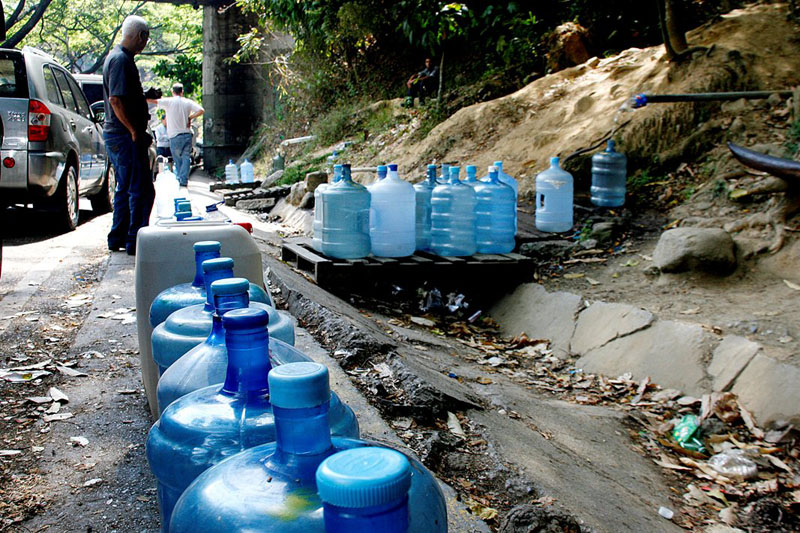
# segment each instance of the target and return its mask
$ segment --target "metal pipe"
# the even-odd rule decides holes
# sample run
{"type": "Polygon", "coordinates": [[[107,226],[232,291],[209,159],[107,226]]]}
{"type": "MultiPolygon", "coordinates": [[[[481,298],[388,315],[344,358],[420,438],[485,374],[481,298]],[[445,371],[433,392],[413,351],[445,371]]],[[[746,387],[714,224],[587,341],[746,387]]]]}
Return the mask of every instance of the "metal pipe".
{"type": "Polygon", "coordinates": [[[793,96],[793,90],[781,90],[779,91],[744,91],[709,93],[660,94],[638,94],[632,98],[632,108],[639,108],[651,103],[693,102],[710,101],[726,101],[742,99],[764,99],[769,98],[772,94],[776,94],[782,98],[788,98],[793,96]]]}

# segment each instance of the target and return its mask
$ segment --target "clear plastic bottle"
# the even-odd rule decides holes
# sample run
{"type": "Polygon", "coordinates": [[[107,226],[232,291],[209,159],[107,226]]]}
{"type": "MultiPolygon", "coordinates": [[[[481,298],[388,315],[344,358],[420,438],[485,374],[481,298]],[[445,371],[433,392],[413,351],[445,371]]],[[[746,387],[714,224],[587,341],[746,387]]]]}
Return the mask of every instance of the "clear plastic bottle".
{"type": "Polygon", "coordinates": [[[389,164],[387,177],[373,184],[370,190],[371,201],[370,206],[370,237],[372,254],[379,257],[404,257],[412,255],[416,247],[415,213],[416,195],[413,185],[398,178],[397,164],[389,164]]]}
{"type": "Polygon", "coordinates": [[[204,220],[213,221],[225,222],[229,222],[230,220],[226,215],[219,210],[219,205],[224,204],[224,201],[210,204],[205,207],[205,212],[203,218],[204,220]]]}
{"type": "MultiPolygon", "coordinates": [[[[312,226],[313,235],[312,240],[312,248],[317,251],[322,252],[322,238],[323,210],[322,193],[330,184],[324,183],[317,186],[314,192],[314,218],[312,226]]],[[[342,168],[342,164],[335,164],[333,167],[333,176],[332,183],[338,182],[341,178],[342,168]]]]}
{"type": "Polygon", "coordinates": [[[252,162],[251,164],[246,157],[240,167],[241,179],[242,183],[254,183],[254,168],[252,162]]]}
{"type": "Polygon", "coordinates": [[[231,158],[228,163],[225,167],[225,171],[226,183],[230,184],[234,184],[239,182],[239,176],[238,167],[234,163],[231,158]]]}
{"type": "MultiPolygon", "coordinates": [[[[269,358],[269,336],[266,328],[269,317],[263,309],[237,309],[228,312],[222,317],[228,351],[228,362],[225,382],[221,385],[213,385],[188,394],[169,405],[149,432],[146,448],[148,462],[158,482],[158,498],[162,519],[162,531],[167,532],[173,508],[178,498],[198,475],[222,460],[249,448],[271,442],[280,437],[273,413],[273,405],[279,405],[267,379],[271,366],[269,358]]],[[[343,405],[329,391],[326,400],[331,402],[332,410],[325,412],[327,439],[331,433],[349,437],[358,437],[358,423],[351,409],[343,405]],[[338,410],[333,410],[334,401],[338,410]]],[[[214,526],[201,520],[193,524],[193,531],[198,531],[198,524],[203,524],[202,531],[214,526]]],[[[305,429],[298,425],[290,425],[292,430],[301,431],[305,429]]],[[[229,531],[234,531],[233,524],[222,524],[229,531]]],[[[264,488],[255,486],[255,490],[264,488]]]]}
{"type": "Polygon", "coordinates": [[[513,189],[499,181],[496,167],[490,165],[488,174],[489,182],[477,182],[474,188],[476,195],[476,237],[478,253],[493,254],[510,253],[515,248],[516,204],[513,189]]]}
{"type": "MultiPolygon", "coordinates": [[[[179,309],[168,316],[168,318],[154,329],[151,338],[153,359],[158,367],[160,376],[171,365],[188,351],[204,341],[210,333],[213,325],[214,295],[211,288],[214,282],[225,279],[242,280],[233,276],[233,260],[229,258],[218,258],[204,261],[202,265],[206,290],[206,302],[179,309]]],[[[268,311],[271,321],[271,329],[273,336],[290,344],[294,344],[294,327],[291,318],[284,313],[276,310],[266,303],[270,300],[261,287],[250,282],[238,295],[239,285],[221,285],[227,290],[236,290],[229,297],[239,297],[252,306],[262,308],[268,311]]]]}
{"type": "Polygon", "coordinates": [[[441,174],[437,180],[438,184],[448,184],[450,177],[450,165],[442,162],[441,167],[441,174]]]}
{"type": "MultiPolygon", "coordinates": [[[[275,422],[276,442],[244,451],[204,472],[181,497],[175,507],[170,528],[171,533],[196,532],[198,523],[204,524],[203,533],[256,531],[318,533],[324,533],[323,505],[318,495],[316,472],[323,461],[339,451],[376,445],[362,440],[331,437],[328,414],[330,397],[327,368],[315,363],[292,363],[273,368],[268,377],[275,422]]],[[[434,477],[416,460],[408,459],[412,469],[409,497],[409,532],[442,533],[447,532],[447,516],[444,498],[434,477]]]]}
{"type": "Polygon", "coordinates": [[[179,195],[180,189],[180,185],[176,176],[170,169],[168,161],[163,156],[159,156],[159,170],[156,176],[154,187],[156,196],[155,197],[156,214],[159,219],[167,219],[172,217],[174,213],[174,201],[179,195]]]}
{"type": "Polygon", "coordinates": [[[433,190],[437,185],[436,176],[437,167],[434,163],[427,166],[427,178],[415,184],[414,187],[416,195],[415,212],[416,210],[416,250],[425,251],[429,250],[431,241],[431,197],[433,190]]]}
{"type": "Polygon", "coordinates": [[[342,164],[342,180],[329,185],[321,194],[323,209],[322,241],[321,245],[323,253],[331,257],[345,259],[356,259],[366,257],[370,253],[369,220],[370,192],[362,185],[352,181],[349,164],[342,164]]]}
{"type": "Polygon", "coordinates": [[[462,183],[459,179],[459,167],[453,166],[450,169],[450,181],[444,185],[437,185],[432,192],[431,203],[432,208],[431,221],[431,252],[443,256],[470,256],[477,252],[475,224],[475,207],[476,201],[474,189],[462,183]]]}
{"type": "Polygon", "coordinates": [[[535,224],[537,229],[544,232],[567,232],[573,227],[573,179],[571,174],[561,169],[559,165],[559,157],[552,157],[550,161],[550,168],[538,174],[536,178],[536,195],[535,224]]]}
{"type": "Polygon", "coordinates": [[[605,207],[618,207],[624,205],[625,200],[627,172],[626,173],[627,160],[624,154],[615,151],[615,141],[610,139],[605,150],[592,156],[592,182],[590,191],[591,195],[591,202],[595,205],[605,207]]]}

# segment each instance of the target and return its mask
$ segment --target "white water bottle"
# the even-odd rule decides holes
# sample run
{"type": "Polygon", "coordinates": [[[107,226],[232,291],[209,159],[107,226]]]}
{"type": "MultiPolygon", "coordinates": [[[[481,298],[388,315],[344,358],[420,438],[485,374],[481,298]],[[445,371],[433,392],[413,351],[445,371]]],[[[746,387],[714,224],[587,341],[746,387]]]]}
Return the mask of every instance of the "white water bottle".
{"type": "Polygon", "coordinates": [[[231,159],[225,167],[225,171],[226,183],[233,184],[239,181],[238,169],[231,159]]]}

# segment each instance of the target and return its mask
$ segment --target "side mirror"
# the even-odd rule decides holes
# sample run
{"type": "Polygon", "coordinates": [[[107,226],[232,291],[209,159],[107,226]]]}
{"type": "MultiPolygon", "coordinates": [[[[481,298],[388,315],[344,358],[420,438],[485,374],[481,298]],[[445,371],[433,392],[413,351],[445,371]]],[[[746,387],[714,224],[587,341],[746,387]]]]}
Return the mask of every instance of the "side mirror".
{"type": "Polygon", "coordinates": [[[96,124],[103,124],[105,119],[105,109],[103,101],[98,101],[91,104],[90,108],[92,112],[93,120],[96,124]]]}

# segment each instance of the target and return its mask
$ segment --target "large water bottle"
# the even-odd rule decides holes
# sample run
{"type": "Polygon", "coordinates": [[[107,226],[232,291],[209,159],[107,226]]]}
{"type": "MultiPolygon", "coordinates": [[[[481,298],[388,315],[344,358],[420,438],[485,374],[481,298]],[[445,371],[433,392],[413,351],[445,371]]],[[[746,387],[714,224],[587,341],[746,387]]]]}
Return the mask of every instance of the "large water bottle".
{"type": "Polygon", "coordinates": [[[551,157],[550,162],[550,168],[538,174],[536,178],[536,193],[535,224],[537,229],[544,232],[564,232],[570,230],[573,225],[573,176],[559,167],[559,157],[551,157]]]}
{"type": "Polygon", "coordinates": [[[490,165],[488,174],[489,182],[478,182],[474,188],[476,195],[476,237],[478,253],[493,254],[511,253],[515,246],[515,228],[516,206],[513,188],[499,181],[497,168],[490,165]]]}
{"type": "Polygon", "coordinates": [[[372,254],[379,257],[404,257],[412,255],[416,247],[415,218],[415,210],[416,194],[413,186],[399,178],[396,164],[389,164],[387,177],[373,184],[370,190],[371,199],[370,220],[370,237],[372,254]]]}
{"type": "MultiPolygon", "coordinates": [[[[322,252],[322,238],[323,210],[322,193],[330,184],[324,183],[317,186],[314,192],[314,217],[312,225],[312,248],[318,251],[322,252]]],[[[332,182],[335,183],[341,179],[342,165],[336,163],[333,167],[333,177],[332,182]]]]}
{"type": "Polygon", "coordinates": [[[242,183],[254,183],[254,168],[252,163],[246,158],[240,167],[241,179],[242,183]]]}
{"type": "Polygon", "coordinates": [[[321,245],[323,253],[331,257],[345,259],[356,259],[366,257],[370,253],[369,219],[370,193],[365,187],[352,181],[349,164],[343,164],[342,169],[342,178],[339,182],[331,184],[321,194],[323,209],[322,241],[321,245]]]}
{"type": "MultiPolygon", "coordinates": [[[[503,183],[509,186],[514,190],[515,196],[515,202],[518,198],[518,185],[517,181],[503,170],[503,162],[498,160],[492,164],[498,169],[498,180],[503,183]]],[[[481,181],[485,182],[489,181],[489,176],[487,175],[483,177],[482,176],[481,181]]]]}
{"type": "MultiPolygon", "coordinates": [[[[186,491],[175,506],[170,529],[170,533],[188,533],[197,531],[197,524],[203,524],[204,533],[256,531],[318,533],[324,533],[323,505],[317,493],[316,473],[321,463],[338,451],[376,445],[369,442],[353,439],[331,438],[328,413],[330,397],[327,368],[315,363],[296,363],[275,367],[269,374],[269,386],[275,422],[276,442],[246,450],[206,471],[186,491]]],[[[447,518],[444,498],[435,479],[427,469],[414,459],[408,459],[412,469],[409,497],[409,531],[416,533],[443,533],[447,531],[447,518]]],[[[383,532],[374,528],[373,533],[383,532]]]]}
{"type": "Polygon", "coordinates": [[[416,217],[416,250],[428,251],[430,247],[431,237],[431,197],[433,189],[437,186],[436,176],[437,168],[435,164],[429,164],[427,167],[427,178],[414,185],[416,196],[416,217]]]}
{"type": "Polygon", "coordinates": [[[407,458],[399,452],[386,448],[365,447],[342,451],[324,460],[317,470],[316,479],[318,493],[323,505],[323,514],[326,533],[406,533],[409,528],[409,490],[411,486],[412,468],[407,458]]]}
{"type": "Polygon", "coordinates": [[[474,165],[467,165],[466,170],[466,178],[463,183],[474,188],[479,182],[477,178],[477,167],[474,165]]]}
{"type": "Polygon", "coordinates": [[[438,184],[448,184],[450,177],[450,165],[442,162],[441,167],[441,175],[437,179],[438,184]]]}
{"type": "MultiPolygon", "coordinates": [[[[226,378],[222,385],[213,385],[188,394],[169,405],[149,432],[146,448],[148,462],[158,482],[158,498],[162,519],[162,531],[167,531],[173,507],[180,496],[196,477],[213,465],[243,450],[273,441],[278,438],[272,404],[278,405],[267,377],[271,367],[269,356],[268,315],[263,309],[237,309],[226,313],[223,317],[228,355],[226,378]]],[[[358,437],[358,424],[352,410],[329,393],[331,409],[324,413],[328,440],[331,432],[348,437],[358,437]]],[[[210,531],[214,524],[201,521],[193,521],[193,531],[210,531]]],[[[215,520],[215,524],[229,531],[237,531],[233,523],[225,524],[215,520]]],[[[252,486],[252,490],[268,490],[269,482],[259,486],[252,486]]],[[[290,425],[289,431],[304,431],[300,424],[290,425]]]]}
{"type": "MultiPolygon", "coordinates": [[[[206,303],[193,305],[176,311],[154,329],[151,338],[153,359],[158,367],[160,376],[170,366],[188,351],[204,341],[210,333],[213,325],[214,295],[211,288],[214,282],[225,279],[239,280],[244,278],[233,278],[233,261],[229,258],[218,258],[204,261],[202,265],[204,272],[204,282],[206,286],[206,303]]],[[[258,294],[264,290],[249,282],[243,290],[239,284],[218,286],[219,291],[224,287],[231,297],[236,297],[241,289],[241,296],[252,306],[267,310],[271,320],[271,331],[273,336],[290,344],[294,344],[294,326],[290,317],[266,304],[267,298],[258,294]],[[258,298],[251,299],[249,292],[255,292],[258,298]]]]}
{"type": "Polygon", "coordinates": [[[459,167],[452,166],[450,170],[450,179],[448,183],[434,188],[431,199],[432,212],[431,219],[431,252],[443,256],[468,256],[477,252],[475,220],[475,207],[476,201],[474,189],[462,183],[459,179],[459,167]]]}
{"type": "Polygon", "coordinates": [[[201,241],[194,243],[193,247],[195,258],[195,275],[192,282],[176,285],[164,290],[155,297],[150,307],[149,318],[150,324],[154,328],[165,320],[170,314],[179,309],[204,302],[207,296],[204,281],[202,263],[206,260],[220,257],[221,244],[217,241],[201,241]]]}
{"type": "Polygon", "coordinates": [[[626,170],[627,160],[624,154],[615,151],[615,140],[608,140],[607,149],[592,156],[592,168],[591,201],[594,205],[605,207],[618,207],[624,205],[625,200],[627,175],[626,170]]]}
{"type": "Polygon", "coordinates": [[[226,183],[231,184],[236,184],[239,180],[238,168],[234,163],[231,158],[228,163],[225,167],[225,171],[226,183]]]}
{"type": "Polygon", "coordinates": [[[174,200],[179,197],[180,185],[176,176],[170,169],[168,161],[163,158],[163,156],[159,156],[159,171],[154,182],[155,194],[156,214],[159,219],[168,219],[172,217],[174,213],[174,200]]]}

